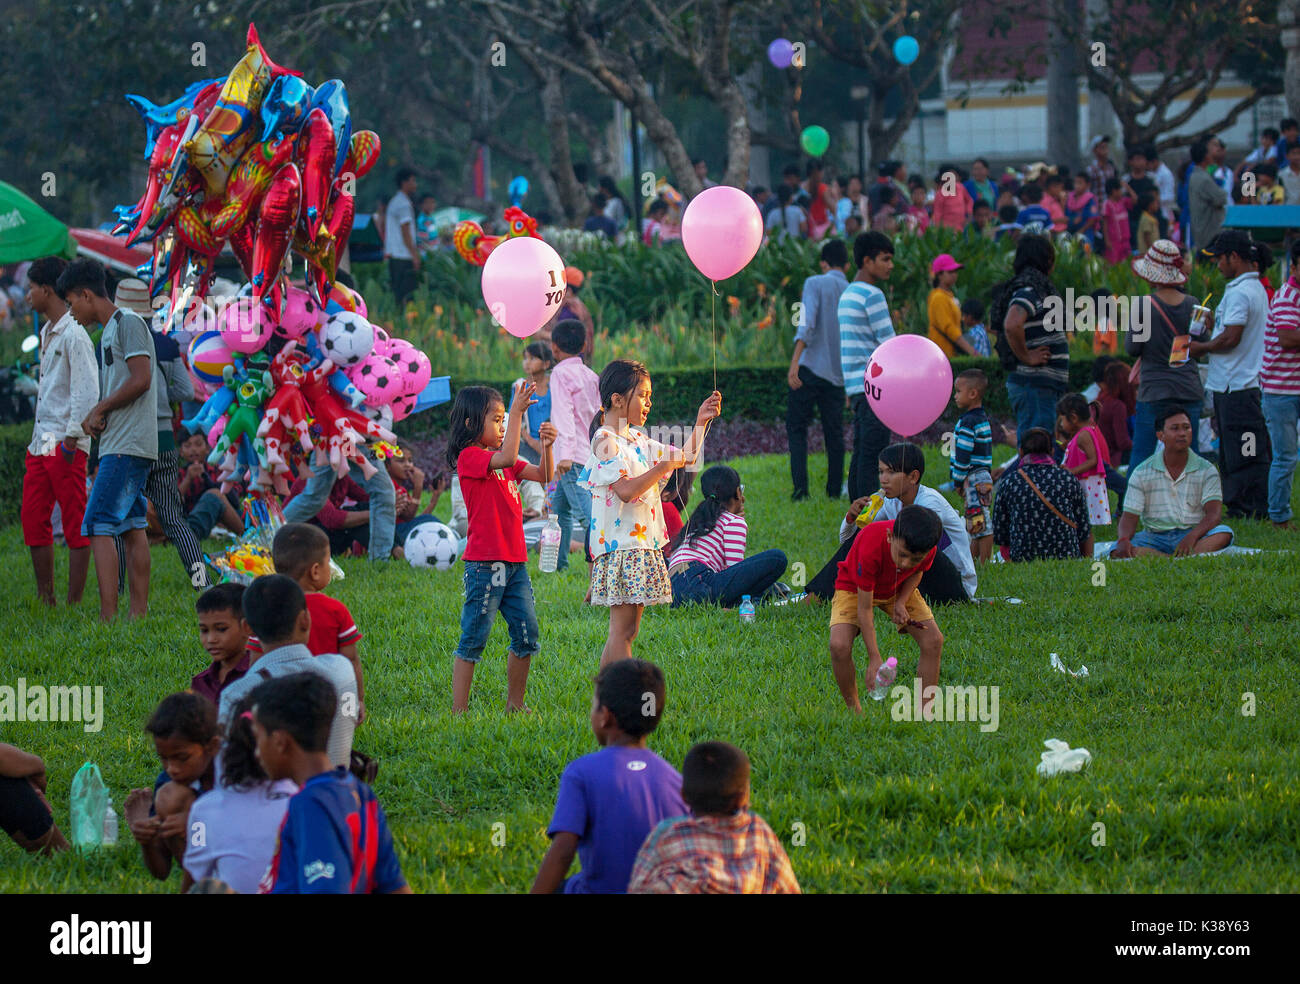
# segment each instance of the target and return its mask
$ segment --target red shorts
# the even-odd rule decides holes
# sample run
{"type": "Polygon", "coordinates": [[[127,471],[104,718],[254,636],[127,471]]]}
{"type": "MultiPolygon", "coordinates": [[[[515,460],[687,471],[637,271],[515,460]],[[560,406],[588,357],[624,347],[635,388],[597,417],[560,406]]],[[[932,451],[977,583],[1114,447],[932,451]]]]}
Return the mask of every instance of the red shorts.
{"type": "Polygon", "coordinates": [[[89,539],[82,535],[82,524],[87,501],[86,475],[87,455],[78,448],[70,462],[60,448],[56,448],[52,454],[39,456],[26,452],[26,470],[23,484],[21,518],[25,543],[30,547],[53,545],[51,517],[55,501],[60,505],[65,539],[70,548],[77,549],[89,546],[89,539]]]}

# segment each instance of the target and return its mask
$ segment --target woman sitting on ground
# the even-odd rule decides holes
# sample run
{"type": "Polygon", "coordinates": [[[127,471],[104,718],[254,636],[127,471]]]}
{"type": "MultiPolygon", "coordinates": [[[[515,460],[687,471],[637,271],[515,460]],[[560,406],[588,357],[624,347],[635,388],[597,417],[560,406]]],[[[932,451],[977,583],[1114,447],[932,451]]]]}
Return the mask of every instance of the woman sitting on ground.
{"type": "Polygon", "coordinates": [[[747,594],[755,603],[775,584],[788,565],[786,555],[780,550],[770,549],[748,558],[744,557],[747,535],[747,525],[744,516],[745,497],[738,473],[729,466],[711,466],[702,474],[700,484],[704,499],[696,508],[674,546],[669,565],[674,607],[690,603],[711,603],[734,608],[747,594]]]}
{"type": "Polygon", "coordinates": [[[1052,455],[1053,436],[1041,428],[1030,428],[1021,440],[1017,468],[1006,471],[995,487],[993,506],[993,527],[995,543],[1005,548],[1005,556],[1012,561],[1092,557],[1094,540],[1083,488],[1078,479],[1056,463],[1052,455]]]}

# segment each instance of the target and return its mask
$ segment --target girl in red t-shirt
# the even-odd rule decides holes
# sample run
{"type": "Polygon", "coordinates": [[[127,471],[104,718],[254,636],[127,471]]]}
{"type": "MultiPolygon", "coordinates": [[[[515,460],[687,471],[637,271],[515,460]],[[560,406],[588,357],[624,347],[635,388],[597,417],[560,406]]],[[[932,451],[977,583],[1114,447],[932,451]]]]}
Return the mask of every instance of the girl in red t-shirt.
{"type": "MultiPolygon", "coordinates": [[[[475,665],[479,662],[498,609],[506,622],[510,638],[507,711],[527,711],[524,701],[530,657],[539,651],[539,631],[527,565],[527,551],[523,533],[522,506],[516,480],[521,478],[545,484],[551,479],[550,455],[543,453],[543,465],[532,465],[518,458],[521,421],[528,408],[536,402],[534,384],[530,381],[514,390],[508,421],[503,398],[497,390],[477,385],[459,390],[451,412],[451,430],[447,453],[448,462],[457,472],[468,517],[467,543],[464,553],[466,598],[461,617],[461,637],[454,654],[453,713],[466,711],[475,665]]],[[[540,440],[544,451],[555,441],[555,427],[548,421],[540,425],[540,440]]]]}

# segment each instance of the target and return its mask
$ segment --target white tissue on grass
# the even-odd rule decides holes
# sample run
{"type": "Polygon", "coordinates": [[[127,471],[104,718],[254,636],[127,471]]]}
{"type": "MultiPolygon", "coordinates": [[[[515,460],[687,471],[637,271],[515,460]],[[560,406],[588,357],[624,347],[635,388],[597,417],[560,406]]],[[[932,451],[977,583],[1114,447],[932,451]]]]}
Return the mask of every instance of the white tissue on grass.
{"type": "Polygon", "coordinates": [[[1089,672],[1086,665],[1081,665],[1078,671],[1072,671],[1064,664],[1057,653],[1050,653],[1050,667],[1060,672],[1077,678],[1089,676],[1089,672]]]}
{"type": "Polygon", "coordinates": [[[1084,748],[1071,749],[1067,743],[1053,738],[1043,743],[1049,749],[1041,754],[1041,760],[1037,768],[1038,774],[1046,777],[1065,772],[1078,772],[1091,762],[1092,757],[1090,752],[1084,748]]]}

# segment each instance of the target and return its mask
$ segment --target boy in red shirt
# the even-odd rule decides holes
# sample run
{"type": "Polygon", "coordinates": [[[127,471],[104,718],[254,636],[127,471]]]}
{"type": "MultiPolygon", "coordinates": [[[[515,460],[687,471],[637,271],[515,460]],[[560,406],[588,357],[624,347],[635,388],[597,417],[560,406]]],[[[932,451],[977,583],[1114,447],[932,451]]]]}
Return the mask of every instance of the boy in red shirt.
{"type": "MultiPolygon", "coordinates": [[[[364,718],[364,696],[361,665],[356,647],[362,637],[346,605],[322,593],[332,578],[329,536],[320,527],[304,523],[286,523],[277,532],[272,543],[272,560],[276,573],[283,574],[296,581],[303,590],[310,619],[310,635],[307,645],[313,655],[340,654],[352,664],[357,679],[358,725],[364,718]]],[[[249,638],[249,652],[260,657],[263,648],[256,636],[249,638]]]]}
{"type": "MultiPolygon", "coordinates": [[[[854,638],[861,632],[869,658],[866,675],[868,690],[873,686],[882,661],[875,633],[873,608],[884,609],[901,632],[907,631],[919,645],[919,673],[923,688],[937,686],[943,640],[932,613],[917,589],[923,573],[932,565],[942,532],[942,522],[930,509],[914,505],[903,507],[895,520],[872,523],[859,533],[847,557],[840,563],[830,619],[830,650],[835,678],[847,706],[861,714],[855,664],[852,653],[854,638]]],[[[922,708],[927,720],[932,694],[923,698],[922,708]]]]}

